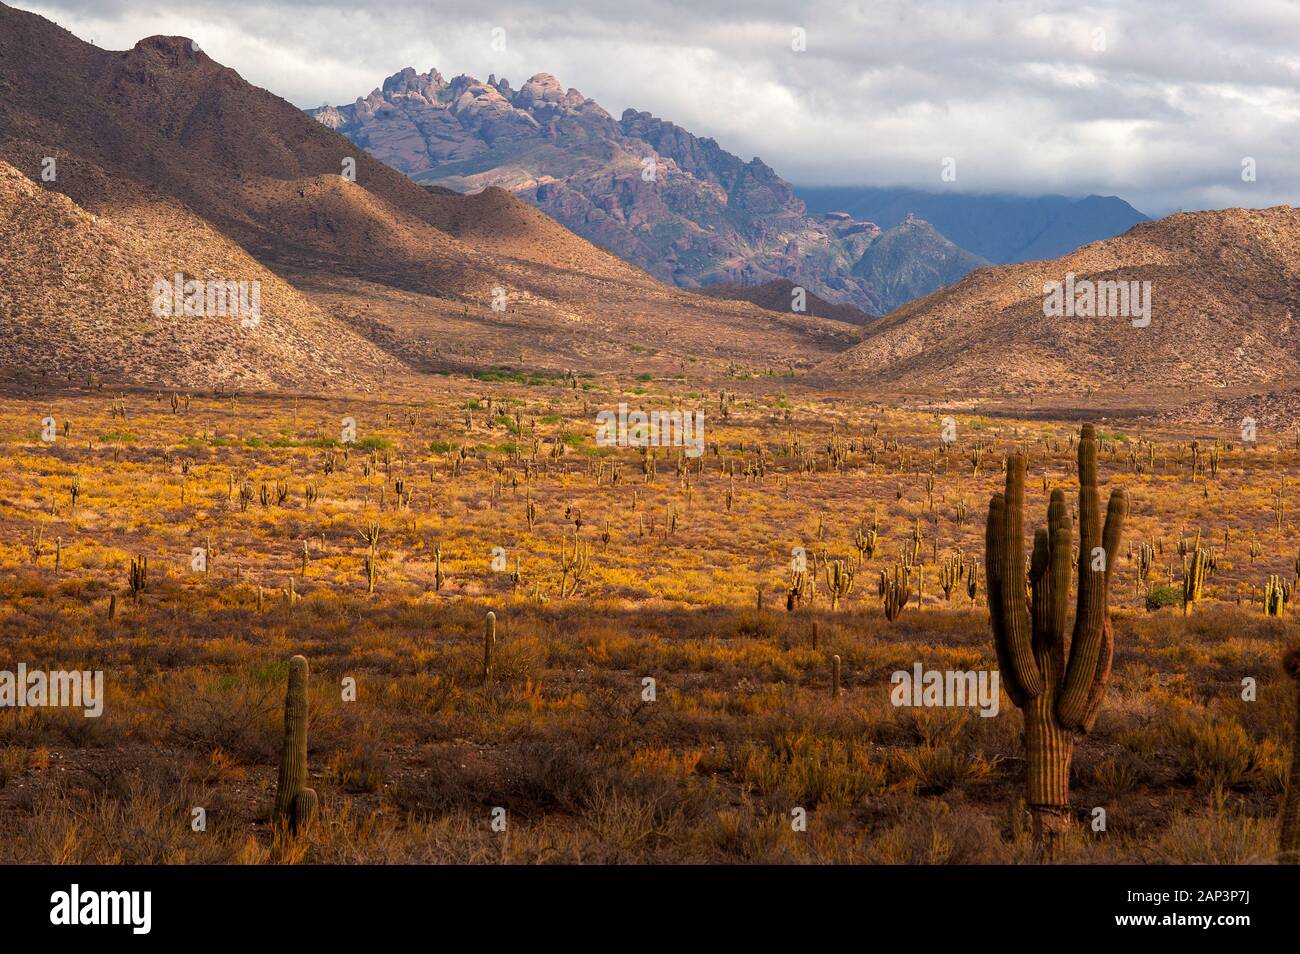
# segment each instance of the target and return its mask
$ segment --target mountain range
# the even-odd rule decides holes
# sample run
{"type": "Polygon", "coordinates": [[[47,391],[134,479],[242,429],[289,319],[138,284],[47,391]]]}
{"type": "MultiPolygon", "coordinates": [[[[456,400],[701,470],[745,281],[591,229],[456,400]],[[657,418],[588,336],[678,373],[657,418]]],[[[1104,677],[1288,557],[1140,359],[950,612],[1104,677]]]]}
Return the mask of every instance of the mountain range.
{"type": "Polygon", "coordinates": [[[417,181],[466,192],[493,186],[504,188],[532,203],[569,229],[665,281],[684,287],[761,285],[776,280],[789,281],[831,303],[851,305],[876,316],[956,280],[987,261],[957,247],[919,221],[883,230],[876,223],[835,210],[811,214],[792,186],[758,158],[744,160],[673,123],[630,108],[617,118],[575,89],[565,89],[552,75],[540,72],[515,90],[505,78],[443,77],[436,69],[421,74],[409,67],[385,79],[380,87],[351,104],[309,110],[317,119],[417,181]]]}
{"type": "Polygon", "coordinates": [[[374,388],[400,374],[508,365],[552,372],[625,368],[675,374],[688,365],[804,367],[853,343],[857,334],[844,323],[703,297],[671,287],[575,235],[501,188],[468,195],[416,184],[276,96],[248,83],[182,37],[149,37],[123,53],[98,49],[37,15],[0,5],[0,230],[8,240],[0,254],[0,339],[19,344],[0,350],[0,379],[86,371],[115,382],[171,387],[374,388]],[[152,285],[179,274],[184,282],[259,284],[264,315],[248,328],[232,317],[160,316],[152,311],[152,285]]]}
{"type": "Polygon", "coordinates": [[[1060,255],[1090,241],[1118,234],[1146,217],[1118,199],[963,195],[888,189],[795,188],[757,157],[747,162],[676,124],[630,108],[616,119],[593,100],[546,73],[535,74],[516,90],[505,78],[445,77],[435,69],[423,74],[408,66],[355,103],[308,110],[320,120],[414,180],[466,192],[497,185],[525,199],[571,230],[667,282],[686,287],[717,285],[729,289],[787,280],[832,303],[850,304],[871,315],[883,314],[946,285],[987,264],[1060,255]]]}
{"type": "Polygon", "coordinates": [[[925,219],[954,244],[991,263],[1002,264],[1060,257],[1085,244],[1114,236],[1149,218],[1120,198],[1091,195],[1077,200],[1058,195],[1026,196],[953,192],[928,192],[914,189],[877,187],[800,187],[796,192],[813,214],[840,211],[875,222],[882,228],[891,228],[913,216],[925,219]]]}
{"type": "MultiPolygon", "coordinates": [[[[431,372],[499,370],[558,381],[566,370],[730,381],[779,373],[831,389],[961,393],[1174,391],[1181,402],[1245,391],[1278,394],[1276,408],[1294,408],[1300,353],[1293,316],[1300,312],[1300,212],[1290,207],[1185,213],[1145,222],[1052,259],[983,266],[919,216],[905,215],[884,230],[839,210],[822,214],[823,255],[846,248],[845,278],[878,298],[937,281],[943,286],[875,320],[806,286],[805,310],[791,309],[798,283],[790,275],[690,291],[666,282],[569,230],[509,188],[488,184],[471,194],[403,174],[281,98],[248,83],[181,37],[149,37],[123,52],[95,48],[41,17],[0,6],[0,386],[98,379],[102,385],[299,391],[330,394],[432,384],[431,372]],[[254,285],[260,290],[258,318],[157,310],[159,281],[168,286],[254,285]],[[1150,307],[1145,317],[1050,307],[1052,287],[1104,287],[1150,307]],[[938,275],[974,268],[950,285],[938,275]]],[[[684,198],[716,174],[713,213],[730,223],[736,195],[755,212],[729,227],[758,249],[801,202],[753,162],[729,166],[724,154],[667,125],[640,119],[657,168],[684,198]]],[[[445,148],[491,163],[492,142],[527,133],[513,106],[499,104],[478,117],[475,137],[445,148]]],[[[543,82],[518,95],[538,117],[576,102],[543,82]]],[[[690,250],[704,230],[678,215],[690,250]]],[[[1025,240],[1022,249],[1045,242],[1050,227],[1025,240]]]]}

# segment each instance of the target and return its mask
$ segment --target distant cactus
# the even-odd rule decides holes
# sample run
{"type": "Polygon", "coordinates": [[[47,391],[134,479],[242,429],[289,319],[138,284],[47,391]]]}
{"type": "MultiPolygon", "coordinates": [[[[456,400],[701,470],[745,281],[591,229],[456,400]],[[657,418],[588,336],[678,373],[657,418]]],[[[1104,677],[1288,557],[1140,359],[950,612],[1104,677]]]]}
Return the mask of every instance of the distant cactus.
{"type": "Polygon", "coordinates": [[[292,832],[300,832],[309,825],[317,805],[316,791],[305,787],[307,777],[308,663],[305,657],[296,654],[289,662],[289,674],[285,705],[284,731],[273,816],[274,820],[287,822],[292,832]]]}
{"type": "Polygon", "coordinates": [[[146,589],[148,578],[148,562],[147,557],[139,557],[131,560],[128,576],[128,583],[130,591],[134,600],[138,601],[141,594],[146,589]]]}
{"type": "Polygon", "coordinates": [[[1156,559],[1155,547],[1151,543],[1143,542],[1136,547],[1134,555],[1136,577],[1135,586],[1136,594],[1140,604],[1150,587],[1150,575],[1156,559]]]}
{"type": "Polygon", "coordinates": [[[900,564],[896,564],[892,571],[880,571],[879,590],[886,619],[891,622],[898,618],[909,601],[909,572],[900,564]]]}
{"type": "Polygon", "coordinates": [[[484,654],[482,674],[482,680],[485,687],[493,682],[493,660],[496,637],[496,617],[494,611],[488,611],[485,620],[484,647],[484,654]]]}
{"type": "Polygon", "coordinates": [[[377,578],[378,556],[378,547],[380,536],[380,530],[378,524],[372,522],[358,534],[369,549],[365,558],[364,567],[367,578],[368,588],[368,593],[374,594],[377,578]]]}
{"type": "Polygon", "coordinates": [[[859,554],[859,561],[871,559],[874,555],[878,544],[878,531],[874,527],[869,531],[864,532],[861,527],[856,531],[854,545],[859,554]]]}
{"type": "Polygon", "coordinates": [[[806,603],[810,604],[815,596],[815,577],[807,570],[792,569],[790,581],[787,591],[786,608],[791,612],[806,603]]]}
{"type": "Polygon", "coordinates": [[[940,567],[939,583],[946,601],[950,601],[954,590],[963,579],[966,572],[966,566],[961,553],[957,552],[947,557],[940,567]]]}
{"type": "Polygon", "coordinates": [[[1184,556],[1183,565],[1182,600],[1184,615],[1187,615],[1191,607],[1203,598],[1203,588],[1210,560],[1210,553],[1197,546],[1192,553],[1184,556]]]}
{"type": "Polygon", "coordinates": [[[561,570],[560,593],[561,598],[574,595],[585,582],[589,566],[588,546],[575,533],[571,549],[566,549],[561,545],[561,570]]]}
{"type": "Polygon", "coordinates": [[[1283,616],[1290,597],[1291,589],[1290,584],[1282,582],[1278,575],[1271,575],[1265,587],[1263,603],[1265,615],[1277,617],[1283,616]]]}
{"type": "Polygon", "coordinates": [[[840,600],[852,591],[854,584],[854,571],[850,565],[841,560],[836,560],[826,565],[825,570],[827,587],[832,599],[832,611],[837,610],[840,600]]]}
{"type": "Polygon", "coordinates": [[[838,700],[841,695],[841,658],[838,654],[832,655],[832,699],[838,700]]]}
{"type": "Polygon", "coordinates": [[[1006,458],[1006,489],[990,500],[986,532],[986,567],[989,610],[1003,686],[1024,715],[1028,802],[1035,843],[1050,856],[1069,823],[1069,770],[1076,738],[1090,729],[1102,704],[1111,667],[1113,644],[1107,601],[1111,571],[1118,554],[1127,501],[1123,488],[1113,489],[1103,527],[1098,496],[1097,442],[1093,425],[1083,425],[1078,446],[1080,552],[1075,620],[1067,660],[1064,640],[1072,558],[1072,529],[1063,491],[1053,490],[1049,504],[1047,529],[1037,529],[1027,575],[1023,542],[1025,457],[1018,453],[1006,458]],[[1090,556],[1100,550],[1100,564],[1090,556]],[[1025,580],[1029,582],[1031,599],[1027,599],[1025,580]]]}

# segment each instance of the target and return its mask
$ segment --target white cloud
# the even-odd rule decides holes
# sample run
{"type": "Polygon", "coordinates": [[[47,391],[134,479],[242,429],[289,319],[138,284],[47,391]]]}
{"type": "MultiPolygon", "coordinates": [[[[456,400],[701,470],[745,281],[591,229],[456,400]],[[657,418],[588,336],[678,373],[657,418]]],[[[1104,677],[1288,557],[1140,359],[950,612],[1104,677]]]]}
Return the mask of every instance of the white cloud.
{"type": "Polygon", "coordinates": [[[300,106],[350,102],[402,67],[509,77],[517,85],[534,72],[546,71],[596,99],[616,116],[629,106],[652,111],[747,158],[756,154],[795,183],[936,186],[941,157],[958,158],[958,186],[964,190],[1119,194],[1146,211],[1297,202],[1300,176],[1300,5],[1284,0],[1173,0],[1078,2],[1063,0],[915,0],[911,2],[651,0],[570,0],[561,9],[541,0],[517,0],[462,11],[451,5],[244,0],[179,0],[151,9],[123,0],[19,2],[100,46],[122,49],[155,32],[192,36],[215,59],[300,106]],[[1257,159],[1258,181],[1241,182],[1241,158],[1257,159]],[[792,28],[807,30],[807,52],[791,51],[792,28]],[[490,46],[494,25],[506,30],[505,51],[490,46]]]}

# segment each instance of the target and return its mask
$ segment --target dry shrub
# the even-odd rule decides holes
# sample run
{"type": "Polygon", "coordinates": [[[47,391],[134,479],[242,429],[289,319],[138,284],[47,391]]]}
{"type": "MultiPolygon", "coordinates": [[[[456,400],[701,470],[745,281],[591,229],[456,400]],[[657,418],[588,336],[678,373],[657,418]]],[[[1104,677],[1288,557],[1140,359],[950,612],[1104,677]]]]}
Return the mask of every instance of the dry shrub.
{"type": "Polygon", "coordinates": [[[987,815],[968,805],[951,806],[941,801],[927,800],[909,812],[903,820],[892,826],[868,845],[869,861],[878,864],[990,864],[1005,863],[1011,860],[1008,850],[1001,840],[996,826],[987,815]]]}
{"type": "Polygon", "coordinates": [[[881,791],[885,784],[885,771],[869,746],[815,738],[802,735],[787,735],[772,749],[752,743],[742,746],[733,760],[734,771],[763,797],[787,807],[846,809],[854,807],[866,796],[881,791]]]}

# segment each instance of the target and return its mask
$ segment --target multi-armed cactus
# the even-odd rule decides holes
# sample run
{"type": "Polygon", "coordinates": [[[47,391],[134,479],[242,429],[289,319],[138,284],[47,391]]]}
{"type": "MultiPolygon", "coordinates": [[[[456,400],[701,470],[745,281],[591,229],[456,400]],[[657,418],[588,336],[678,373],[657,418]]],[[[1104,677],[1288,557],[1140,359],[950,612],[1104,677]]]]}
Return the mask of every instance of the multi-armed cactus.
{"type": "Polygon", "coordinates": [[[840,600],[852,591],[854,584],[854,572],[851,565],[841,560],[835,560],[826,564],[825,569],[827,587],[832,599],[832,611],[837,610],[840,600]]]}
{"type": "Polygon", "coordinates": [[[1154,546],[1147,542],[1141,542],[1133,553],[1135,564],[1135,588],[1139,601],[1143,599],[1145,594],[1150,588],[1150,576],[1156,557],[1156,551],[1154,546]]]}
{"type": "Polygon", "coordinates": [[[787,591],[786,605],[787,611],[791,612],[806,603],[811,604],[815,596],[816,584],[814,575],[806,568],[793,567],[791,573],[790,582],[787,591]]]}
{"type": "Polygon", "coordinates": [[[1284,582],[1276,575],[1271,575],[1265,587],[1263,603],[1265,615],[1277,617],[1283,616],[1291,594],[1290,584],[1284,582]]]}
{"type": "Polygon", "coordinates": [[[309,824],[316,811],[318,801],[316,792],[307,786],[308,663],[305,657],[296,654],[290,661],[285,706],[284,732],[273,817],[275,821],[286,821],[293,832],[299,832],[309,824]]]}
{"type": "Polygon", "coordinates": [[[874,525],[871,530],[865,532],[861,527],[856,531],[854,545],[859,555],[859,562],[870,559],[874,556],[878,543],[878,530],[874,525]]]}
{"type": "Polygon", "coordinates": [[[1284,864],[1300,864],[1300,645],[1289,650],[1283,657],[1283,669],[1297,685],[1295,729],[1292,746],[1292,762],[1281,814],[1281,819],[1278,862],[1284,864]]]}
{"type": "Polygon", "coordinates": [[[566,549],[562,540],[560,557],[561,565],[560,592],[561,598],[573,596],[585,582],[590,565],[587,545],[575,532],[571,550],[566,549]]]}
{"type": "Polygon", "coordinates": [[[910,576],[907,568],[897,563],[892,571],[880,571],[878,588],[886,618],[890,622],[896,620],[908,603],[910,594],[909,588],[910,576]]]}
{"type": "Polygon", "coordinates": [[[1210,561],[1210,553],[1197,545],[1192,552],[1183,557],[1182,600],[1184,615],[1188,613],[1191,607],[1203,598],[1203,587],[1210,561]]]}
{"type": "Polygon", "coordinates": [[[1047,529],[1037,529],[1027,577],[1023,539],[1025,459],[1019,452],[1006,458],[1006,493],[995,494],[990,501],[986,531],[987,590],[991,621],[1003,687],[1023,713],[1027,768],[1027,797],[1035,842],[1050,852],[1069,823],[1069,771],[1076,737],[1090,729],[1099,711],[1111,668],[1113,641],[1107,600],[1111,569],[1119,545],[1128,498],[1120,487],[1112,491],[1103,528],[1098,493],[1097,443],[1093,426],[1084,424],[1078,447],[1080,550],[1076,612],[1067,661],[1064,639],[1072,562],[1071,521],[1062,490],[1051,492],[1047,529]]]}
{"type": "Polygon", "coordinates": [[[947,557],[940,567],[940,587],[944,594],[945,600],[951,600],[953,591],[964,578],[967,569],[961,552],[955,552],[947,557]]]}
{"type": "Polygon", "coordinates": [[[128,575],[128,582],[130,591],[134,599],[138,602],[140,596],[146,587],[148,578],[148,562],[147,557],[140,557],[131,559],[128,575]]]}
{"type": "Polygon", "coordinates": [[[380,537],[380,529],[377,523],[372,522],[362,530],[358,532],[362,540],[367,546],[367,554],[364,561],[364,568],[367,579],[368,593],[374,594],[377,579],[378,565],[378,548],[380,537]]]}

